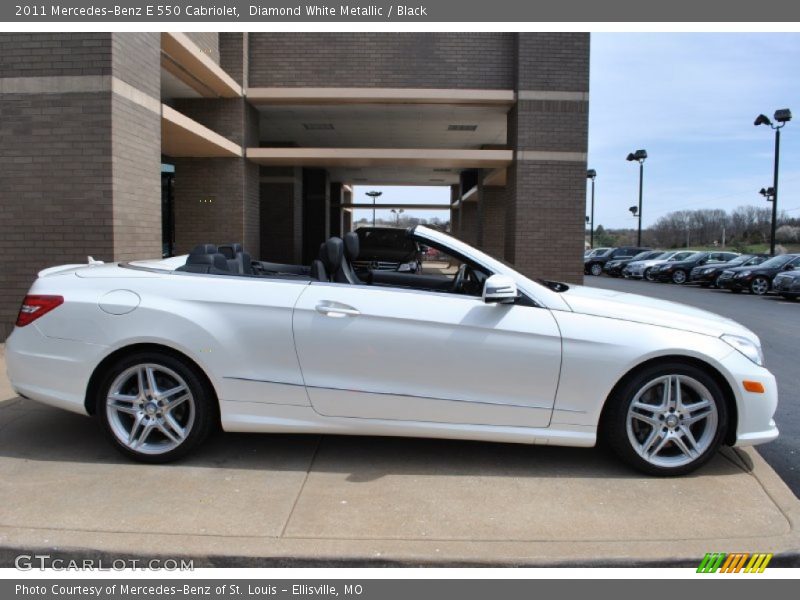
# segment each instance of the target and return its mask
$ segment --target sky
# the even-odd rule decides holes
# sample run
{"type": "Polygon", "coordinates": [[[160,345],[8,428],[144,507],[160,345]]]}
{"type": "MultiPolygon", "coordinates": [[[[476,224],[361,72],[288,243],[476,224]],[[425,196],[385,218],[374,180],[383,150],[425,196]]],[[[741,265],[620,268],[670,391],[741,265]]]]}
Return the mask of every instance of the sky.
{"type": "MultiPolygon", "coordinates": [[[[596,187],[595,224],[613,228],[637,226],[627,208],[638,202],[638,164],[625,161],[627,153],[644,147],[648,153],[644,174],[643,227],[647,227],[672,210],[703,208],[722,208],[730,210],[745,204],[768,206],[757,190],[772,185],[774,133],[766,126],[755,127],[752,122],[760,112],[771,117],[776,109],[791,108],[796,116],[782,131],[779,208],[797,218],[800,214],[800,34],[680,33],[603,33],[591,35],[589,152],[587,165],[597,171],[596,187]]],[[[384,191],[382,201],[423,203],[448,202],[448,188],[374,188],[384,191]]],[[[355,201],[363,201],[368,188],[356,187],[355,201]]]]}

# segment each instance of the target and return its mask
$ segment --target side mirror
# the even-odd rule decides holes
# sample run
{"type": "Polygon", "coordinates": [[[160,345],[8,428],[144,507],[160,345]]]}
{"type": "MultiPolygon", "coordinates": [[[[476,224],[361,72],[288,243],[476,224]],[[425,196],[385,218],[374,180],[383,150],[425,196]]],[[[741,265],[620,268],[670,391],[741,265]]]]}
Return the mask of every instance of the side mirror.
{"type": "Polygon", "coordinates": [[[518,298],[518,292],[516,282],[510,277],[503,275],[492,275],[485,281],[482,294],[482,298],[485,303],[498,303],[507,304],[512,303],[518,298]]]}

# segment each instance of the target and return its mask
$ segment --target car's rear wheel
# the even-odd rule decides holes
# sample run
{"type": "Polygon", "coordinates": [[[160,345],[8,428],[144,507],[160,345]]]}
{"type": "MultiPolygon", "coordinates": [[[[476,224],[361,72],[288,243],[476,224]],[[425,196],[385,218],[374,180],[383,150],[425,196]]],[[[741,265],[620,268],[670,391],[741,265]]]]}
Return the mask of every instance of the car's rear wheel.
{"type": "Polygon", "coordinates": [[[671,278],[673,283],[680,285],[684,284],[687,279],[687,275],[685,271],[679,269],[673,273],[671,278]]]}
{"type": "Polygon", "coordinates": [[[650,367],[636,374],[617,389],[609,400],[602,425],[604,437],[618,456],[638,470],[655,475],[682,475],[697,469],[712,457],[724,438],[727,425],[727,410],[723,392],[712,376],[698,367],[678,362],[669,362],[650,367]]]}
{"type": "Polygon", "coordinates": [[[590,270],[591,274],[595,276],[599,276],[602,275],[602,265],[598,263],[595,263],[591,265],[590,270]]]}
{"type": "Polygon", "coordinates": [[[207,437],[215,421],[215,413],[212,402],[213,394],[204,380],[192,366],[171,355],[154,352],[133,355],[123,358],[112,366],[99,385],[96,400],[96,412],[109,439],[123,454],[143,462],[160,463],[177,459],[192,450],[207,437]]]}
{"type": "Polygon", "coordinates": [[[757,277],[751,282],[750,289],[751,293],[755,295],[765,295],[769,291],[770,283],[768,279],[764,277],[757,277]]]}
{"type": "Polygon", "coordinates": [[[647,280],[648,281],[652,282],[654,281],[654,277],[652,273],[652,270],[653,269],[649,268],[644,271],[643,278],[647,280]]]}

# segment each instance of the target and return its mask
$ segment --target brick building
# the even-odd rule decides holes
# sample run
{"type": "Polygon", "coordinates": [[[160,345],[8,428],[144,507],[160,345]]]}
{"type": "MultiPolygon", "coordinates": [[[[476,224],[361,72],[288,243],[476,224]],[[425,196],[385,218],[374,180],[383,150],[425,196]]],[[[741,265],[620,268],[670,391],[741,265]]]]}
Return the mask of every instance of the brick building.
{"type": "Polygon", "coordinates": [[[353,208],[352,185],[441,185],[451,187],[452,233],[512,263],[526,274],[578,282],[582,273],[588,109],[589,35],[581,33],[184,33],[0,33],[0,247],[6,257],[0,270],[0,341],[10,332],[19,303],[38,269],[57,264],[86,261],[87,254],[108,261],[182,253],[199,241],[242,241],[254,256],[278,262],[308,262],[323,238],[349,229],[353,208]]]}

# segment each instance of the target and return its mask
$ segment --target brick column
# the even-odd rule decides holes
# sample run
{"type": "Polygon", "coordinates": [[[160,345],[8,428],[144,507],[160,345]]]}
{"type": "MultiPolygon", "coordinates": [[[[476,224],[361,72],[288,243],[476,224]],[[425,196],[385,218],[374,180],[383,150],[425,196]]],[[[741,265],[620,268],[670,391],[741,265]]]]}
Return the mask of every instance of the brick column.
{"type": "Polygon", "coordinates": [[[160,184],[160,34],[151,33],[0,33],[0,77],[5,80],[0,99],[0,243],[6,262],[0,273],[0,341],[11,331],[22,298],[40,269],[60,264],[85,262],[88,254],[103,260],[158,257],[161,253],[160,184]]]}
{"type": "Polygon", "coordinates": [[[508,116],[509,145],[515,150],[515,162],[508,170],[506,209],[505,257],[528,276],[551,278],[581,283],[585,204],[585,181],[588,126],[589,35],[581,33],[519,33],[517,37],[517,102],[508,116]]]}

